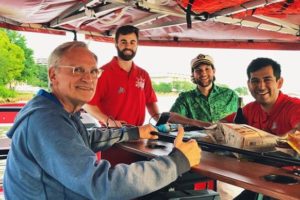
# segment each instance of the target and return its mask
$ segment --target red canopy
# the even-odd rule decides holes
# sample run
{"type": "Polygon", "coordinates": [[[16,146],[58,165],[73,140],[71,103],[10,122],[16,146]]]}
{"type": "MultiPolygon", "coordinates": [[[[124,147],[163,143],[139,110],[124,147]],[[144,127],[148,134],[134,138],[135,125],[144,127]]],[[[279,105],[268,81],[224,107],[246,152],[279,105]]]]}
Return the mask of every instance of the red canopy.
{"type": "Polygon", "coordinates": [[[87,38],[99,41],[112,42],[116,28],[125,24],[131,24],[140,28],[141,39],[140,44],[144,45],[161,46],[228,48],[272,49],[295,50],[300,50],[300,0],[194,0],[193,4],[188,0],[150,0],[146,1],[134,0],[53,0],[49,1],[39,0],[5,0],[0,2],[0,27],[24,31],[31,31],[55,34],[62,34],[66,31],[72,31],[85,34],[87,38]]]}

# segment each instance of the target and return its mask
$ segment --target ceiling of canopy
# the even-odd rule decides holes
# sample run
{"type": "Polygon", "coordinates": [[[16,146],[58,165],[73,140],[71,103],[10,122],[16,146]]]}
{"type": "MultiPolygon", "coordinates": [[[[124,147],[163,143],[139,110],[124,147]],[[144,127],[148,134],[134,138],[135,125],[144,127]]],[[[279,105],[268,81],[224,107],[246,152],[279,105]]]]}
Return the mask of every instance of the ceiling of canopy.
{"type": "Polygon", "coordinates": [[[97,41],[112,42],[116,28],[122,25],[129,24],[137,26],[140,30],[140,44],[144,45],[161,46],[229,48],[273,49],[300,50],[300,0],[182,0],[0,0],[0,27],[22,31],[30,31],[55,34],[63,34],[67,31],[85,34],[86,38],[97,41]]]}

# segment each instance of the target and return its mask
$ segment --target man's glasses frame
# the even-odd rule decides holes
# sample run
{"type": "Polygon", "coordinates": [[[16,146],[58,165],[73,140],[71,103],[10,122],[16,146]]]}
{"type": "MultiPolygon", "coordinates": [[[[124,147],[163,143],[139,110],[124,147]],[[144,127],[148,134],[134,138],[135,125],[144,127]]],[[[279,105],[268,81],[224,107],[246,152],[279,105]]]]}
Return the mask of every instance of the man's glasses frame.
{"type": "Polygon", "coordinates": [[[60,68],[67,68],[72,69],[72,75],[75,76],[79,76],[81,77],[88,73],[93,79],[96,79],[100,77],[103,71],[104,70],[102,70],[98,68],[92,68],[92,69],[88,71],[82,67],[80,66],[71,66],[65,65],[61,65],[57,67],[60,68]]]}

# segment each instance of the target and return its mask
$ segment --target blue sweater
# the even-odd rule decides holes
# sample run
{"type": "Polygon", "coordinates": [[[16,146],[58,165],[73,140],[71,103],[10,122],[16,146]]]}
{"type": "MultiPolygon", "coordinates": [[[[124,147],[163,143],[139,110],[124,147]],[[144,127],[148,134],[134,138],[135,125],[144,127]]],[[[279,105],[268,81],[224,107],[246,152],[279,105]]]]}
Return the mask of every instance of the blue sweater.
{"type": "Polygon", "coordinates": [[[42,200],[47,199],[51,200],[70,199],[74,200],[81,199],[130,199],[145,195],[161,188],[167,185],[176,179],[181,174],[189,170],[189,166],[188,161],[180,151],[175,149],[169,156],[158,157],[149,161],[138,162],[129,165],[119,164],[112,168],[109,162],[105,160],[97,161],[94,151],[104,150],[115,143],[138,138],[138,128],[133,128],[125,130],[119,129],[104,129],[100,128],[87,132],[79,117],[79,113],[70,113],[66,112],[54,96],[44,91],[42,95],[38,95],[31,100],[19,113],[12,128],[7,134],[12,140],[11,148],[9,152],[6,167],[4,178],[4,190],[5,198],[9,200],[42,200]]]}

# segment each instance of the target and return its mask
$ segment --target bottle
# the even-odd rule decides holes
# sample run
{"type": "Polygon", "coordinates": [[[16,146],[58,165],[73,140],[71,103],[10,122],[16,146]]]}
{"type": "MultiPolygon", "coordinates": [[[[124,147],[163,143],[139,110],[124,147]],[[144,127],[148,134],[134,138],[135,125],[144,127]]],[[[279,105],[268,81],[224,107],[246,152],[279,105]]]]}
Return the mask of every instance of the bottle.
{"type": "Polygon", "coordinates": [[[242,108],[242,104],[243,100],[242,97],[239,97],[238,100],[238,108],[236,114],[234,118],[234,123],[239,124],[246,124],[246,119],[244,117],[242,108]]]}

